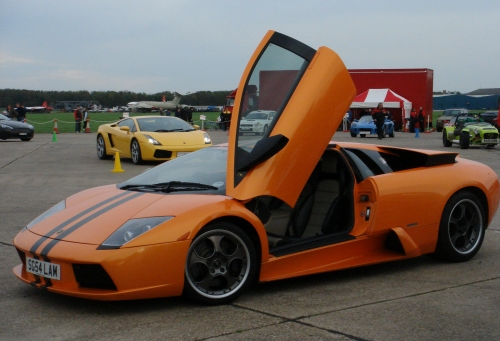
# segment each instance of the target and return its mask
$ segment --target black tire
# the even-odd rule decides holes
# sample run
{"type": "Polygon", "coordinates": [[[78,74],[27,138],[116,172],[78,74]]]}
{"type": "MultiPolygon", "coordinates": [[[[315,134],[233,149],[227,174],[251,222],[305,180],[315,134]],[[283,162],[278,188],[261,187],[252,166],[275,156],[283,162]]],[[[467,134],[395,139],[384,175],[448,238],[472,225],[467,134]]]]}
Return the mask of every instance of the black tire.
{"type": "Polygon", "coordinates": [[[475,195],[466,191],[462,191],[451,197],[444,209],[441,219],[437,244],[435,253],[433,255],[440,259],[453,262],[462,262],[471,259],[479,250],[482,244],[484,237],[487,220],[481,203],[475,195]]]}
{"type": "Polygon", "coordinates": [[[493,144],[489,144],[485,147],[489,148],[493,148],[497,145],[493,144]]]}
{"type": "Polygon", "coordinates": [[[442,136],[443,142],[443,146],[446,147],[451,147],[453,142],[448,140],[446,130],[444,130],[443,133],[443,138],[442,136]]]}
{"type": "Polygon", "coordinates": [[[106,159],[110,159],[112,157],[109,155],[107,155],[106,147],[105,143],[104,138],[100,133],[97,137],[96,150],[97,148],[97,156],[102,160],[106,159]]]}
{"type": "Polygon", "coordinates": [[[135,139],[133,139],[131,143],[131,147],[130,147],[132,162],[137,165],[141,164],[143,162],[141,154],[140,146],[137,140],[135,139]]]}
{"type": "Polygon", "coordinates": [[[259,134],[263,136],[264,135],[265,135],[268,129],[268,125],[266,124],[263,128],[263,129],[262,133],[259,134]]]}
{"type": "Polygon", "coordinates": [[[459,144],[461,149],[467,149],[469,148],[470,140],[470,135],[468,131],[462,131],[459,138],[459,144]]]}
{"type": "Polygon", "coordinates": [[[442,127],[438,127],[437,126],[436,131],[439,132],[443,131],[444,128],[442,127]]]}
{"type": "Polygon", "coordinates": [[[253,244],[249,237],[240,229],[230,223],[221,222],[207,226],[195,237],[188,251],[185,266],[185,273],[184,294],[194,300],[209,305],[228,304],[241,295],[253,282],[256,277],[258,268],[257,262],[258,258],[253,244]]]}
{"type": "Polygon", "coordinates": [[[361,139],[362,138],[365,138],[366,136],[366,134],[360,134],[361,139]]]}
{"type": "Polygon", "coordinates": [[[391,138],[393,138],[395,135],[394,129],[392,132],[387,135],[391,138]]]}
{"type": "Polygon", "coordinates": [[[357,134],[356,134],[352,132],[350,133],[352,138],[353,136],[354,138],[357,137],[357,134]]]}
{"type": "Polygon", "coordinates": [[[31,138],[21,138],[21,141],[26,142],[31,140],[31,138]]]}

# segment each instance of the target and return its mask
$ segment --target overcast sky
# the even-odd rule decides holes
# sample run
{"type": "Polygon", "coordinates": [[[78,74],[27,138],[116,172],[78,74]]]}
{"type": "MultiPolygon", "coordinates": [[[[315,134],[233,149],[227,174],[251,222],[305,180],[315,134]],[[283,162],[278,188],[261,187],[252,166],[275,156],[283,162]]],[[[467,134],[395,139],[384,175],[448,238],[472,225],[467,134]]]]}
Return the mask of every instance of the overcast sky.
{"type": "Polygon", "coordinates": [[[164,91],[186,92],[228,90],[236,88],[243,70],[254,49],[268,30],[272,29],[295,38],[316,49],[321,46],[328,46],[339,54],[348,68],[429,68],[434,70],[434,92],[443,90],[467,92],[480,88],[500,87],[500,0],[494,0],[385,0],[375,1],[363,0],[253,1],[135,0],[0,0],[0,89],[117,91],[126,90],[151,94],[164,91]]]}

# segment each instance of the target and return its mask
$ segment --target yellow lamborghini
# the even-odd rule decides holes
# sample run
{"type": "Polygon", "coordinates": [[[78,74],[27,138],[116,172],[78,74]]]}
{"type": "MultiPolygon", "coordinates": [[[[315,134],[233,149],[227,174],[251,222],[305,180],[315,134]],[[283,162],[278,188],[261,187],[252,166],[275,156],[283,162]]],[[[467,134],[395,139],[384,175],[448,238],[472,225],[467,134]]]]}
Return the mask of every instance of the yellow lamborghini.
{"type": "Polygon", "coordinates": [[[210,137],[206,132],[198,130],[186,122],[178,118],[165,116],[139,116],[137,117],[129,117],[113,123],[101,125],[98,130],[97,139],[97,154],[100,159],[105,159],[109,158],[117,152],[120,152],[120,157],[131,158],[134,164],[140,164],[143,160],[166,161],[212,145],[210,137]]]}

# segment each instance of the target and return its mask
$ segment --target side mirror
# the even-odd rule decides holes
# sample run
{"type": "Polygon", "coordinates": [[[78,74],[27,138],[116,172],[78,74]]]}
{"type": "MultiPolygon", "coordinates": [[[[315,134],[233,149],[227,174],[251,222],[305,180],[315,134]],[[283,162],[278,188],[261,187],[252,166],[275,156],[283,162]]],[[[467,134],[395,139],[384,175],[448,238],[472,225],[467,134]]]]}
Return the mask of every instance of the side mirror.
{"type": "Polygon", "coordinates": [[[127,126],[121,126],[119,129],[122,131],[126,131],[128,133],[130,132],[130,128],[127,126]]]}

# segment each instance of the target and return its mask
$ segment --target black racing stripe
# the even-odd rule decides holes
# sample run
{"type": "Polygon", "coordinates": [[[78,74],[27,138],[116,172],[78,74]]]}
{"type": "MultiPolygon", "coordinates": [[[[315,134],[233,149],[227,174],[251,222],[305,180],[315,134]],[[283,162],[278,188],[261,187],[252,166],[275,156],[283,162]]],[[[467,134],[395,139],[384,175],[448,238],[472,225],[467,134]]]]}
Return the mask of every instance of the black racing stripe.
{"type": "Polygon", "coordinates": [[[114,208],[123,204],[124,203],[134,199],[146,193],[135,193],[135,194],[114,203],[98,211],[74,225],[58,235],[58,239],[53,239],[44,247],[40,253],[41,257],[46,257],[52,248],[65,237],[87,223],[105,213],[114,208]]]}
{"type": "Polygon", "coordinates": [[[101,206],[106,204],[123,196],[130,193],[126,191],[103,201],[87,209],[67,220],[62,223],[47,233],[43,236],[31,247],[30,252],[35,255],[37,249],[42,244],[51,236],[62,228],[78,219],[101,206]]]}

